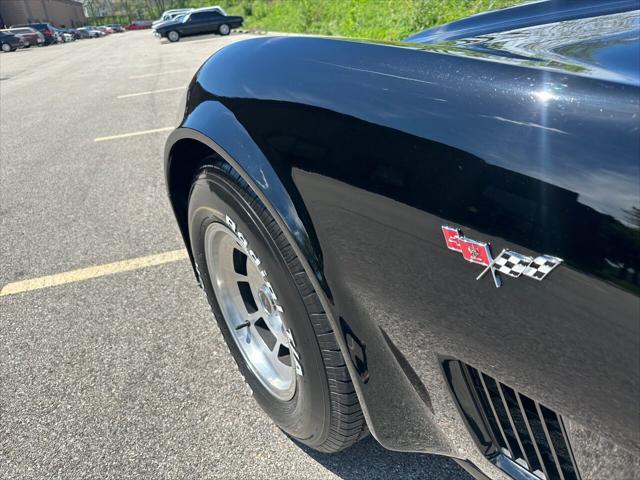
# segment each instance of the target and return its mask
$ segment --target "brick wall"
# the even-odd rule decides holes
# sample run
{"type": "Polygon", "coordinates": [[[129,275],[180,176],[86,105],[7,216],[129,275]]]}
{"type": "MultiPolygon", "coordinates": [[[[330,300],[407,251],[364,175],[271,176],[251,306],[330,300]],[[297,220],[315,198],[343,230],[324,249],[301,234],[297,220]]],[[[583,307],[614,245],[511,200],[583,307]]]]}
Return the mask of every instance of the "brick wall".
{"type": "Polygon", "coordinates": [[[0,22],[8,26],[15,24],[49,22],[58,27],[67,27],[80,26],[86,24],[86,19],[83,7],[81,3],[73,0],[0,0],[0,22]]]}

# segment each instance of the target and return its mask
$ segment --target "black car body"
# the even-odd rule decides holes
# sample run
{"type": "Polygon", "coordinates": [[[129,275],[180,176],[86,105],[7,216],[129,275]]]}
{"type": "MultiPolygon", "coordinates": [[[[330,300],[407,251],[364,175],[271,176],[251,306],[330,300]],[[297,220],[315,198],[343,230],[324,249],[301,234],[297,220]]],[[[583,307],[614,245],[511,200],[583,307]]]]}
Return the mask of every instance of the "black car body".
{"type": "Polygon", "coordinates": [[[29,27],[34,29],[38,31],[43,34],[44,38],[44,45],[50,45],[56,42],[55,27],[49,23],[32,23],[30,24],[26,24],[12,25],[11,28],[22,27],[29,27]]]}
{"type": "Polygon", "coordinates": [[[212,9],[213,10],[196,10],[189,13],[180,21],[170,21],[162,23],[154,30],[156,35],[167,38],[172,41],[177,41],[180,37],[185,36],[200,35],[214,33],[218,33],[222,35],[227,35],[231,29],[238,28],[243,25],[243,18],[239,16],[231,16],[223,15],[220,11],[212,9]]]}
{"type": "Polygon", "coordinates": [[[273,215],[309,275],[335,332],[371,433],[384,447],[394,450],[443,454],[457,459],[480,479],[635,479],[640,463],[640,53],[638,2],[540,2],[485,14],[439,29],[447,38],[433,45],[434,31],[395,44],[310,37],[257,38],[229,45],[205,62],[189,86],[182,121],[166,142],[165,165],[169,197],[188,249],[192,255],[186,208],[193,177],[214,155],[237,171],[273,215]],[[505,250],[531,259],[556,258],[553,271],[541,280],[505,265],[498,289],[490,272],[477,280],[484,267],[463,258],[461,241],[481,250],[490,242],[495,259],[505,250]],[[442,235],[455,231],[453,243],[442,235]]]}
{"type": "Polygon", "coordinates": [[[20,48],[26,45],[15,35],[4,31],[0,31],[0,49],[4,52],[14,51],[19,48],[20,48]]]}

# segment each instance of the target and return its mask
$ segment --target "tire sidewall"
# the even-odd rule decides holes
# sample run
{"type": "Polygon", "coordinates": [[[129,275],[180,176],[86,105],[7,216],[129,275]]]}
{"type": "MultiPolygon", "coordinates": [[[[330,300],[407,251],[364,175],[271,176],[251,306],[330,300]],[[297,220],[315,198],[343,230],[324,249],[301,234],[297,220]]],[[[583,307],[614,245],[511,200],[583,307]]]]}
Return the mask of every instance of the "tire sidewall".
{"type": "Polygon", "coordinates": [[[262,408],[285,432],[311,445],[323,443],[328,434],[330,407],[330,400],[327,379],[320,349],[303,300],[288,269],[287,265],[276,243],[272,238],[260,216],[251,206],[246,193],[241,193],[237,185],[220,170],[207,168],[199,173],[194,180],[189,199],[189,231],[192,250],[202,284],[219,326],[242,375],[252,391],[255,399],[262,408]],[[260,259],[267,274],[267,278],[276,292],[279,304],[283,307],[285,324],[291,330],[300,359],[303,375],[295,375],[296,390],[292,400],[283,401],[273,396],[252,373],[228,328],[216,299],[207,268],[204,239],[208,226],[215,222],[224,224],[227,215],[233,220],[248,242],[249,246],[260,259]]]}
{"type": "Polygon", "coordinates": [[[175,42],[179,41],[180,37],[179,33],[176,31],[170,31],[167,33],[167,37],[170,42],[175,42]],[[172,39],[172,34],[176,34],[173,37],[172,39]]]}

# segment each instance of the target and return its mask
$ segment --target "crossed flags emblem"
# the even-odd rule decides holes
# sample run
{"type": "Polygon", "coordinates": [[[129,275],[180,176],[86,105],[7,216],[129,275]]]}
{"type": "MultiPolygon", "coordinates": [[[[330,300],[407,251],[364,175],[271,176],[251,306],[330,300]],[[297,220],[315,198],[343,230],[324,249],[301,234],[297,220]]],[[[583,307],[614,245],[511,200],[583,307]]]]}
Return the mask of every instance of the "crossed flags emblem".
{"type": "Polygon", "coordinates": [[[443,225],[442,229],[447,246],[451,250],[462,253],[465,260],[486,266],[484,270],[478,275],[477,280],[481,279],[486,273],[491,272],[497,289],[501,286],[502,282],[499,274],[504,274],[511,277],[517,278],[523,275],[538,281],[542,280],[559,265],[564,261],[560,258],[548,255],[543,255],[536,257],[527,256],[504,248],[494,260],[492,257],[490,247],[488,243],[467,239],[460,230],[443,225]]]}

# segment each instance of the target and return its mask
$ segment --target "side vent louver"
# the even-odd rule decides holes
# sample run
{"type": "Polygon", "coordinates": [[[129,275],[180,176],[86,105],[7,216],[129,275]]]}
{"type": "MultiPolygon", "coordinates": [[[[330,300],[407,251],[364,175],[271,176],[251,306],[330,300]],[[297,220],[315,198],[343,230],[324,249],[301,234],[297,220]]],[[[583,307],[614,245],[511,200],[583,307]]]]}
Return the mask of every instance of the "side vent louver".
{"type": "Polygon", "coordinates": [[[472,401],[460,406],[467,419],[471,418],[482,419],[492,444],[490,447],[483,445],[486,455],[498,466],[516,478],[528,478],[546,480],[581,480],[574,461],[561,417],[550,409],[504,384],[468,365],[455,361],[457,368],[445,368],[451,381],[451,374],[464,376],[464,381],[453,381],[458,385],[465,384],[469,389],[465,397],[454,391],[459,401],[471,395],[472,401]],[[471,413],[464,411],[473,403],[479,411],[471,413]],[[520,468],[514,468],[512,461],[520,468]],[[525,470],[529,475],[523,474],[525,470]],[[519,471],[522,475],[516,475],[519,471]]]}

